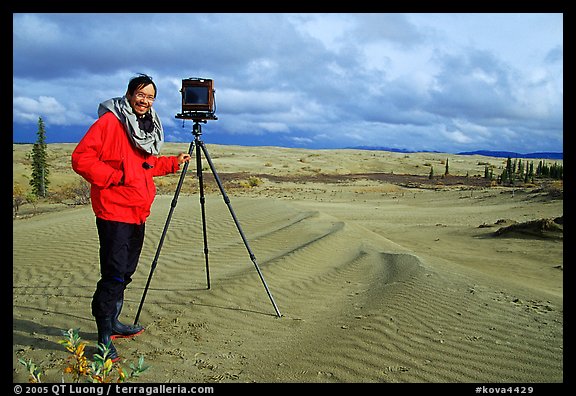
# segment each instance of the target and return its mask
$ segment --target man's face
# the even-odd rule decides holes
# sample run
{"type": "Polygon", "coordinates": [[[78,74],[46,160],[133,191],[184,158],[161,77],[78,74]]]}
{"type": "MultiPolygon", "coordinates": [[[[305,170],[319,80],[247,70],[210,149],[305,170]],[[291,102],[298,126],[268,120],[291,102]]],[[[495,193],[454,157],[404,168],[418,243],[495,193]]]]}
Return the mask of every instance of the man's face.
{"type": "Polygon", "coordinates": [[[145,114],[152,106],[154,100],[155,94],[155,90],[152,84],[136,89],[133,95],[130,95],[127,91],[126,96],[133,110],[136,115],[141,116],[145,114]]]}

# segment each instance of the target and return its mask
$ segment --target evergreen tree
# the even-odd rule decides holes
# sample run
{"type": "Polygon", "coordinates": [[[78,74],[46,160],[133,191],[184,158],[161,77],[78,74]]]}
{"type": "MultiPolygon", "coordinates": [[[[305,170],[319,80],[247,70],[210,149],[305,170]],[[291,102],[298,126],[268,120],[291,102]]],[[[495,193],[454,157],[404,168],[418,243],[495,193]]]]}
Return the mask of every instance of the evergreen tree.
{"type": "Polygon", "coordinates": [[[549,176],[554,179],[563,179],[563,166],[561,165],[559,165],[555,162],[554,164],[550,166],[549,176]]]}
{"type": "Polygon", "coordinates": [[[536,171],[536,176],[538,177],[542,176],[542,172],[543,162],[541,161],[539,161],[536,171]]]}
{"type": "Polygon", "coordinates": [[[503,177],[503,182],[507,182],[506,181],[510,184],[513,184],[513,176],[512,165],[512,161],[510,157],[507,158],[506,171],[506,178],[503,177]]]}
{"type": "Polygon", "coordinates": [[[45,142],[46,136],[43,120],[40,116],[38,122],[37,140],[32,149],[32,176],[30,180],[30,184],[32,187],[32,193],[38,197],[42,197],[45,198],[48,190],[49,181],[48,179],[49,171],[47,161],[47,146],[45,142]]]}
{"type": "Polygon", "coordinates": [[[449,162],[447,157],[445,167],[445,175],[448,175],[449,173],[449,162]]]}
{"type": "Polygon", "coordinates": [[[433,167],[432,165],[430,168],[430,172],[428,177],[429,179],[433,179],[434,174],[433,167]]]}
{"type": "Polygon", "coordinates": [[[506,184],[508,180],[508,173],[507,168],[504,168],[500,177],[500,183],[502,184],[506,184]]]}

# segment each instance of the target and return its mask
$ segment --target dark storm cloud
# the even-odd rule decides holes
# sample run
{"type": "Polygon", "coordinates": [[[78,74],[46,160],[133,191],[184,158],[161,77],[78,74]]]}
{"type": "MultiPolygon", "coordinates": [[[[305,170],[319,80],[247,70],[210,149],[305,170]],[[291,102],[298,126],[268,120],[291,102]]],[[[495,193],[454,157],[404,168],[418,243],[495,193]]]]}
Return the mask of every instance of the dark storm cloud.
{"type": "Polygon", "coordinates": [[[66,131],[71,140],[78,139],[95,119],[98,102],[124,93],[128,79],[138,72],[152,74],[159,90],[155,107],[162,116],[168,140],[188,139],[175,115],[179,111],[181,78],[204,77],[215,80],[218,121],[211,124],[223,143],[266,142],[271,145],[292,145],[315,148],[369,145],[455,151],[478,149],[506,149],[519,151],[562,150],[563,43],[561,15],[523,15],[423,14],[178,14],[145,13],[141,14],[13,14],[13,102],[14,140],[18,140],[20,131],[33,128],[41,115],[51,132],[66,131]],[[535,147],[528,136],[540,136],[545,129],[548,137],[535,147]],[[542,29],[537,38],[523,18],[542,29]],[[505,32],[499,43],[493,39],[499,29],[505,32]]]}

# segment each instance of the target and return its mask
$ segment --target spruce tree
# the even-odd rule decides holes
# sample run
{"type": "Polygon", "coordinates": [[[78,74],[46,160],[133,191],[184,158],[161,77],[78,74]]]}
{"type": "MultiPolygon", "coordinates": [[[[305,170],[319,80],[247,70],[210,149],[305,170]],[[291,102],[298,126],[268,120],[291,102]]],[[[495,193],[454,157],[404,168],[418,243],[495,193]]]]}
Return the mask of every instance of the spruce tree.
{"type": "Polygon", "coordinates": [[[513,184],[513,178],[512,161],[510,157],[507,158],[506,169],[506,178],[503,178],[503,181],[506,182],[506,180],[509,184],[513,184]]]}
{"type": "Polygon", "coordinates": [[[43,119],[39,116],[38,123],[37,140],[33,145],[31,157],[32,159],[32,176],[30,180],[30,184],[32,187],[32,193],[38,197],[42,197],[45,198],[48,190],[49,181],[48,179],[49,171],[47,161],[47,151],[46,136],[43,119]]]}

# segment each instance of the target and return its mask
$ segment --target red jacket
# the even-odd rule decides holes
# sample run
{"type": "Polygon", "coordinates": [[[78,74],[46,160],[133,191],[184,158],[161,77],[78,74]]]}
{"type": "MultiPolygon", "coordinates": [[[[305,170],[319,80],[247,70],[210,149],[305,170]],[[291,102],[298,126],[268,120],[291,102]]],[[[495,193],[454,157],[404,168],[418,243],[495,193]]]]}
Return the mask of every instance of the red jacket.
{"type": "Polygon", "coordinates": [[[177,156],[155,156],[147,153],[135,147],[131,142],[122,124],[113,113],[107,112],[98,119],[90,128],[72,153],[72,166],[74,170],[91,184],[91,199],[92,207],[96,216],[102,219],[128,223],[140,224],[144,223],[150,213],[150,209],[156,193],[156,187],[152,177],[176,172],[179,168],[177,156]]]}

